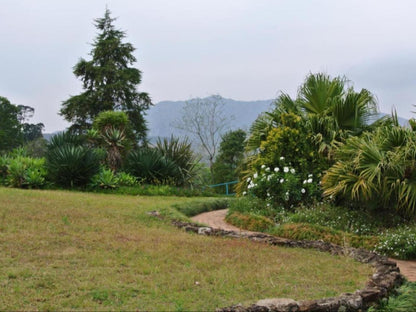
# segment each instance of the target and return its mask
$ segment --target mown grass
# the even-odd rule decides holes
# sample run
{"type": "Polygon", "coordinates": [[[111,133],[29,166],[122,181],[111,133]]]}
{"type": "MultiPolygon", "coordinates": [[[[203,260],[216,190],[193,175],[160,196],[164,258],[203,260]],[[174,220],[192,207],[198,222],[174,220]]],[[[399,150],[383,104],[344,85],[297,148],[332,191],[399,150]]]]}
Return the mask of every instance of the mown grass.
{"type": "Polygon", "coordinates": [[[347,258],[335,257],[312,250],[289,249],[258,244],[245,240],[217,238],[193,235],[177,229],[169,224],[147,214],[150,210],[162,210],[173,217],[181,215],[169,206],[193,200],[189,198],[165,197],[144,197],[82,193],[58,191],[37,191],[0,188],[0,310],[209,310],[238,303],[251,303],[259,299],[270,297],[288,297],[296,299],[309,299],[331,296],[363,287],[372,269],[347,258]]]}

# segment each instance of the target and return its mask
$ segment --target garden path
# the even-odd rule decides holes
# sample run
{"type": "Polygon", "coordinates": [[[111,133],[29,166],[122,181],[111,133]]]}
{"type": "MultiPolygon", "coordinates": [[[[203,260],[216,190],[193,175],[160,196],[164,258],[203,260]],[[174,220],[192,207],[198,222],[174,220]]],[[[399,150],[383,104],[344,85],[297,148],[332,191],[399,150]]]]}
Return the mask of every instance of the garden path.
{"type": "MultiPolygon", "coordinates": [[[[255,232],[246,231],[225,222],[225,218],[227,211],[227,209],[212,211],[203,213],[190,218],[195,222],[203,223],[213,228],[250,234],[255,232]]],[[[400,271],[409,281],[416,282],[416,261],[410,261],[391,259],[391,260],[395,261],[400,269],[400,271]]]]}

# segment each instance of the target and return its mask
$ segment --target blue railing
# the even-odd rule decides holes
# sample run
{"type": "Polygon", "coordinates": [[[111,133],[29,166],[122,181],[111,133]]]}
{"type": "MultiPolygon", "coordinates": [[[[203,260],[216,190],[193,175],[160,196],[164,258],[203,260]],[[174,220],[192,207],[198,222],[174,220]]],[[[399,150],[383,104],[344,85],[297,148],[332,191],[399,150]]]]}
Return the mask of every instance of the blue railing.
{"type": "Polygon", "coordinates": [[[235,195],[235,193],[230,193],[229,190],[229,185],[236,184],[239,182],[237,181],[230,181],[232,182],[218,183],[220,184],[209,185],[208,187],[214,188],[215,187],[224,186],[225,184],[226,191],[226,195],[235,195]]]}

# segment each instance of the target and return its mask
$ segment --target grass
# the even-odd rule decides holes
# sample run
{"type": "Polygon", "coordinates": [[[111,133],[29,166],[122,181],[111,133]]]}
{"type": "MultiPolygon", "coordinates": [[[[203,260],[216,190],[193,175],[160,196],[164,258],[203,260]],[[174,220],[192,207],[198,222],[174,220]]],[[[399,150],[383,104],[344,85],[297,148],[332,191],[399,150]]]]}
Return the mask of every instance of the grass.
{"type": "Polygon", "coordinates": [[[251,303],[262,298],[283,297],[298,299],[308,299],[332,296],[363,287],[372,269],[348,258],[332,256],[312,250],[289,249],[258,244],[246,240],[215,238],[190,234],[172,227],[169,223],[148,215],[147,211],[158,210],[172,216],[182,216],[170,206],[191,201],[191,198],[166,197],[145,197],[82,193],[59,191],[37,191],[0,188],[0,306],[3,310],[209,310],[238,303],[251,303]]]}

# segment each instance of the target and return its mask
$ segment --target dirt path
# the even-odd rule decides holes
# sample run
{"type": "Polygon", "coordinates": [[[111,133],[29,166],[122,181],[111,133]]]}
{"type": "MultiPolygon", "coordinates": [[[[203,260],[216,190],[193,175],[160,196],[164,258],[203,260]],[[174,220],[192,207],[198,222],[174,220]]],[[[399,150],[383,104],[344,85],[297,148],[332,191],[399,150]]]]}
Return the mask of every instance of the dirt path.
{"type": "MultiPolygon", "coordinates": [[[[225,222],[225,217],[228,209],[223,209],[204,213],[197,215],[191,218],[193,221],[205,224],[213,228],[250,234],[255,232],[246,231],[225,222]]],[[[402,260],[390,259],[396,262],[400,269],[400,271],[409,281],[416,282],[416,261],[406,261],[402,260]]]]}

